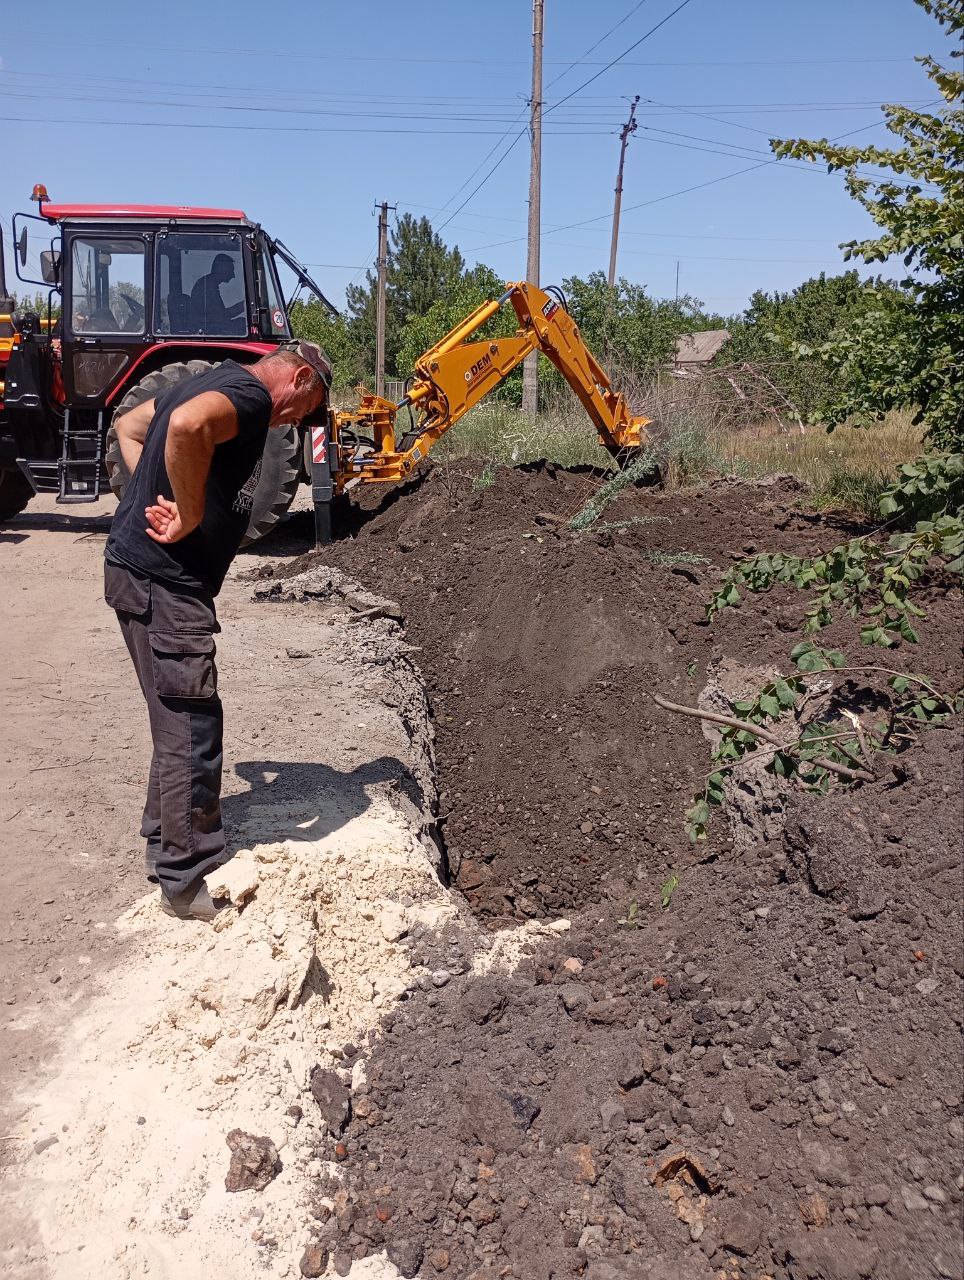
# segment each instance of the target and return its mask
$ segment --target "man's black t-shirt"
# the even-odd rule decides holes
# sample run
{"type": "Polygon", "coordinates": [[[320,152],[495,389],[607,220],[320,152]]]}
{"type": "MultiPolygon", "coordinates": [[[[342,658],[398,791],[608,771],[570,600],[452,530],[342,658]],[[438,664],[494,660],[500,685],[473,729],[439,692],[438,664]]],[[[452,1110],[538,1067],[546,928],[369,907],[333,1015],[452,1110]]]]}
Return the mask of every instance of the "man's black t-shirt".
{"type": "Polygon", "coordinates": [[[111,562],[182,587],[217,594],[246,532],[272,410],[271,397],[263,383],[246,369],[230,360],[215,368],[178,383],[157,399],[139,463],[115,514],[104,554],[111,562]],[[227,396],[237,411],[239,435],[215,448],[206,487],[204,513],[200,526],[181,541],[170,545],[157,543],[147,536],[145,510],[160,495],[173,500],[173,490],[165,467],[165,449],[170,415],[175,408],[196,396],[213,390],[227,396]]]}

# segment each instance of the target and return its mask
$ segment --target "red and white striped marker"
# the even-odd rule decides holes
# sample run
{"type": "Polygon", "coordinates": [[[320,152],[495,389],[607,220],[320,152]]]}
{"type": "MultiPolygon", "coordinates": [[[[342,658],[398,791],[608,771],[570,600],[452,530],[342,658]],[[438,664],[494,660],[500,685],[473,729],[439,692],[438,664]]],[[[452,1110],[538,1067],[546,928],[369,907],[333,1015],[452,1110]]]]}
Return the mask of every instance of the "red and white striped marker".
{"type": "Polygon", "coordinates": [[[322,425],[320,426],[312,426],[311,431],[312,459],[313,464],[323,464],[326,462],[327,432],[326,426],[322,425]]]}

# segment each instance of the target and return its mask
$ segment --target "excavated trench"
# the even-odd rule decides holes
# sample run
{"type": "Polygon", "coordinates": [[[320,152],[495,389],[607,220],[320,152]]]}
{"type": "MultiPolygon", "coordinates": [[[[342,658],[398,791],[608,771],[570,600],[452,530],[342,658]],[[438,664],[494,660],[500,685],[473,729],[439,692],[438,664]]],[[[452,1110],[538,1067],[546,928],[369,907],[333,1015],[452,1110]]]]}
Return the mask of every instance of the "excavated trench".
{"type": "MultiPolygon", "coordinates": [[[[434,726],[440,831],[454,882],[487,927],[538,917],[572,921],[513,970],[479,969],[459,928],[413,929],[404,941],[413,964],[438,975],[385,1016],[351,1112],[318,1150],[325,1160],[341,1142],[340,1179],[320,1185],[314,1232],[336,1275],[384,1248],[402,1276],[690,1280],[772,1276],[784,1280],[897,1280],[961,1276],[960,900],[962,831],[957,789],[960,730],[935,729],[878,782],[827,798],[747,799],[733,832],[719,823],[708,845],[687,845],[680,816],[708,768],[709,748],[697,720],[671,718],[650,700],[655,691],[691,706],[708,686],[732,691],[787,661],[803,602],[773,591],[707,626],[702,605],[728,563],[762,548],[810,552],[853,533],[846,518],[807,513],[797,482],[717,483],[682,493],[625,492],[589,532],[574,536],[564,523],[587,499],[592,477],[543,465],[498,472],[494,484],[431,472],[416,495],[383,506],[346,542],[286,567],[285,576],[331,565],[391,601],[425,685],[434,726]],[[673,875],[679,883],[664,909],[660,891],[673,875]]],[[[927,591],[928,618],[908,667],[928,670],[944,688],[960,684],[960,603],[951,583],[935,581],[927,591]]],[[[855,639],[847,622],[829,633],[837,645],[855,639]]]]}

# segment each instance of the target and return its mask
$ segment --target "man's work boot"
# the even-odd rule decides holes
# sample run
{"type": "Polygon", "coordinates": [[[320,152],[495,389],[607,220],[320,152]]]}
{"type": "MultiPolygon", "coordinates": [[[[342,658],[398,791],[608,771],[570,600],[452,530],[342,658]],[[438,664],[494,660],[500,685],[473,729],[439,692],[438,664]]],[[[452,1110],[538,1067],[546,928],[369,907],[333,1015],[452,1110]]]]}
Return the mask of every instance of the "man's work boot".
{"type": "Polygon", "coordinates": [[[226,900],[212,898],[202,878],[197,885],[189,888],[186,892],[171,898],[162,890],[160,896],[161,908],[164,913],[179,919],[191,919],[209,922],[226,906],[226,900]]]}

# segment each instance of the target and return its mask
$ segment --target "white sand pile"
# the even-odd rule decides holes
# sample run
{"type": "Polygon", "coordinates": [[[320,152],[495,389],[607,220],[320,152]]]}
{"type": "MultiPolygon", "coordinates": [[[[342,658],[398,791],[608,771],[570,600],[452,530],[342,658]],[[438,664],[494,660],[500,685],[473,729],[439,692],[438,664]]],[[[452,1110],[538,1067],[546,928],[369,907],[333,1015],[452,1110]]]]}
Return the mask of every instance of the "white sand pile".
{"type": "MultiPolygon", "coordinates": [[[[324,815],[324,833],[312,838],[318,817],[300,822],[299,838],[246,848],[208,881],[213,893],[227,893],[234,905],[209,926],[171,920],[147,897],[118,923],[131,942],[126,958],[82,1017],[67,1030],[57,1073],[32,1103],[22,1136],[19,1197],[39,1228],[39,1243],[27,1243],[19,1264],[44,1264],[52,1280],[131,1280],[135,1277],[217,1280],[295,1276],[310,1236],[307,1204],[316,1181],[333,1169],[313,1156],[326,1129],[308,1082],[315,1064],[342,1072],[346,1084],[359,1084],[365,1057],[349,1072],[343,1065],[343,1045],[363,1046],[384,1012],[430,974],[413,969],[403,939],[410,927],[459,929],[477,968],[510,967],[546,926],[534,925],[486,936],[438,879],[434,847],[424,834],[426,815],[390,780],[366,785],[367,807],[334,788],[302,805],[304,812],[324,815]],[[231,1156],[225,1137],[235,1128],[274,1143],[282,1168],[262,1190],[227,1191],[224,1183],[231,1156]]],[[[377,713],[394,715],[396,758],[407,759],[412,774],[423,777],[432,752],[423,699],[412,692],[412,669],[388,662],[394,623],[375,623],[380,679],[377,713]]],[[[399,1274],[383,1257],[354,1264],[353,1279],[382,1280],[399,1274]]],[[[250,806],[248,828],[278,829],[276,806],[250,806]]],[[[355,687],[350,710],[356,721],[361,707],[355,687]]]]}

